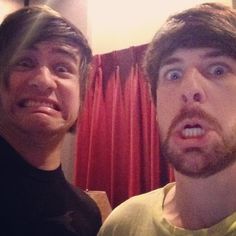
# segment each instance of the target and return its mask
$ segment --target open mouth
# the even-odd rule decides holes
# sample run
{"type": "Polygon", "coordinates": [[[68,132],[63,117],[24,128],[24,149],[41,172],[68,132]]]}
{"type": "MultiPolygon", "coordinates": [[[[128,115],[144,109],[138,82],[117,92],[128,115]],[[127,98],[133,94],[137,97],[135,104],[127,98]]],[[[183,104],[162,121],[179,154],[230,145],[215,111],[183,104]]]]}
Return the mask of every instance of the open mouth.
{"type": "Polygon", "coordinates": [[[203,136],[206,132],[206,131],[200,124],[196,124],[192,125],[189,124],[185,125],[181,132],[181,135],[182,137],[187,139],[188,138],[197,138],[203,136]]]}
{"type": "Polygon", "coordinates": [[[31,108],[29,107],[35,108],[39,108],[43,107],[53,109],[57,111],[61,111],[60,110],[59,106],[54,102],[52,101],[42,101],[27,99],[25,99],[19,102],[19,106],[25,108],[31,108]]]}

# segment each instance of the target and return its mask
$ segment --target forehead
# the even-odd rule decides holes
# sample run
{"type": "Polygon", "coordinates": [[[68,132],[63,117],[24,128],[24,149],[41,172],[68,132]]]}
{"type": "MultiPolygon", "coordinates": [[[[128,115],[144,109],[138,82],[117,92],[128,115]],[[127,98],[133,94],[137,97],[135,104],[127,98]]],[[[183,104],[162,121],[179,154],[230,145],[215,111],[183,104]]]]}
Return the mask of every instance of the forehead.
{"type": "Polygon", "coordinates": [[[19,51],[20,54],[26,52],[33,52],[42,54],[44,53],[48,53],[52,55],[59,55],[71,57],[74,60],[79,61],[80,59],[80,53],[79,48],[70,44],[67,44],[63,42],[51,41],[42,41],[29,46],[27,46],[23,48],[20,50],[19,51]]]}

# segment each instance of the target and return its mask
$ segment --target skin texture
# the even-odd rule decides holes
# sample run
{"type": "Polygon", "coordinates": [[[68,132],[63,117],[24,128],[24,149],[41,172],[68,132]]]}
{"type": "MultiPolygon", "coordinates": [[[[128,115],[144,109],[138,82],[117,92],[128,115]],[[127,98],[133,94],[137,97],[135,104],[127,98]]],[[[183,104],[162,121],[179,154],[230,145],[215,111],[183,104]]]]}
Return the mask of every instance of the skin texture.
{"type": "Polygon", "coordinates": [[[79,106],[79,67],[80,59],[78,50],[74,47],[57,42],[49,41],[51,42],[44,41],[37,44],[30,48],[20,51],[15,57],[11,66],[7,86],[0,87],[0,133],[33,165],[39,167],[41,161],[33,156],[42,156],[41,160],[58,160],[49,168],[53,168],[59,165],[59,156],[60,148],[58,148],[61,144],[65,134],[75,122],[78,116],[79,106]]]}
{"type": "Polygon", "coordinates": [[[176,51],[162,63],[158,84],[157,93],[157,109],[163,155],[167,157],[174,166],[175,169],[181,173],[193,177],[206,177],[215,173],[225,168],[235,161],[236,139],[235,131],[236,127],[236,108],[235,104],[236,98],[236,64],[234,59],[215,49],[206,48],[202,49],[179,49],[176,51]]]}
{"type": "Polygon", "coordinates": [[[218,50],[210,48],[200,48],[196,49],[178,49],[163,62],[161,67],[157,91],[157,117],[159,124],[162,155],[169,159],[174,168],[175,174],[176,186],[169,191],[164,201],[164,217],[172,224],[181,228],[196,230],[211,227],[235,212],[236,208],[234,181],[236,178],[235,148],[236,144],[235,130],[236,124],[236,66],[235,59],[223,54],[218,50]]]}

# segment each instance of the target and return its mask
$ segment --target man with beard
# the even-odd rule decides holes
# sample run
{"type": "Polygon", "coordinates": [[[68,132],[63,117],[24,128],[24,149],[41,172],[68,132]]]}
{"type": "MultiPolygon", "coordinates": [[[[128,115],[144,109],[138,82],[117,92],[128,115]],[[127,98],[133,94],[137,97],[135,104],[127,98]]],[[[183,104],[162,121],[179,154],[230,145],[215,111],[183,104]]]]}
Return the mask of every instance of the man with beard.
{"type": "Polygon", "coordinates": [[[66,180],[61,167],[60,158],[64,137],[69,132],[74,132],[77,118],[84,96],[89,65],[92,56],[90,47],[82,33],[68,21],[59,14],[48,7],[33,6],[20,9],[6,17],[0,27],[0,145],[0,187],[1,191],[0,198],[0,236],[13,236],[17,235],[32,236],[96,236],[101,224],[100,213],[95,203],[80,189],[75,190],[66,180]]]}
{"type": "Polygon", "coordinates": [[[162,188],[131,198],[116,208],[105,222],[99,233],[100,236],[147,236],[151,235],[160,236],[188,236],[212,235],[210,236],[236,235],[236,189],[234,185],[236,181],[236,33],[236,11],[220,4],[210,3],[200,5],[177,14],[170,17],[164,25],[157,33],[147,49],[144,62],[144,67],[149,80],[152,96],[156,104],[161,148],[161,156],[167,158],[173,167],[176,181],[162,188]]]}

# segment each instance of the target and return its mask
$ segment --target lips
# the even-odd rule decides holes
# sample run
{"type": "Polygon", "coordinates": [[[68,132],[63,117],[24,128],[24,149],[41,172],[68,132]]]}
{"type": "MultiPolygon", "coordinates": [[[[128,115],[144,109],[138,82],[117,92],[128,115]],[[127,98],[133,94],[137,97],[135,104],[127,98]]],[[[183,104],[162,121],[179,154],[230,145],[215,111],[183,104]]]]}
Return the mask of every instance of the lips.
{"type": "Polygon", "coordinates": [[[186,119],[181,122],[175,127],[174,132],[178,133],[181,138],[185,139],[200,138],[204,136],[211,128],[209,124],[205,121],[201,119],[197,118],[192,118],[194,119],[186,119]]]}
{"type": "Polygon", "coordinates": [[[23,108],[48,108],[58,111],[60,110],[59,106],[55,101],[48,99],[24,99],[19,102],[19,106],[23,108]]]}
{"type": "Polygon", "coordinates": [[[184,129],[181,132],[181,134],[182,138],[186,138],[184,139],[191,138],[196,138],[201,137],[205,135],[206,131],[201,125],[197,124],[193,125],[185,125],[184,129]]]}

